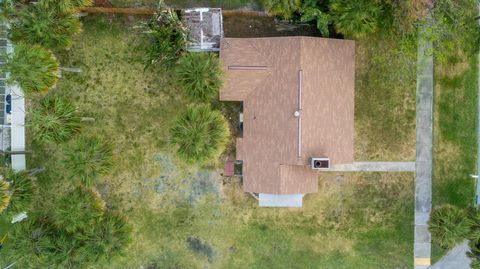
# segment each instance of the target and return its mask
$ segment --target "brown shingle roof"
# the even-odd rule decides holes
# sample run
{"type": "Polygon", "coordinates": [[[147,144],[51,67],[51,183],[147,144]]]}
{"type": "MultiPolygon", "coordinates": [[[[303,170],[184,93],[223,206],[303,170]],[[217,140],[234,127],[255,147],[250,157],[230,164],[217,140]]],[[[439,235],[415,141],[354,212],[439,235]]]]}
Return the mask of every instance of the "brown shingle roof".
{"type": "Polygon", "coordinates": [[[355,50],[353,41],[308,37],[276,37],[272,38],[222,38],[220,57],[226,77],[224,86],[220,92],[220,100],[243,101],[244,111],[243,138],[238,145],[243,162],[244,190],[250,192],[280,194],[308,193],[317,191],[317,172],[307,167],[309,157],[329,157],[332,164],[353,163],[354,111],[354,58],[355,50]],[[294,113],[301,105],[300,117],[294,117],[294,113]]]}

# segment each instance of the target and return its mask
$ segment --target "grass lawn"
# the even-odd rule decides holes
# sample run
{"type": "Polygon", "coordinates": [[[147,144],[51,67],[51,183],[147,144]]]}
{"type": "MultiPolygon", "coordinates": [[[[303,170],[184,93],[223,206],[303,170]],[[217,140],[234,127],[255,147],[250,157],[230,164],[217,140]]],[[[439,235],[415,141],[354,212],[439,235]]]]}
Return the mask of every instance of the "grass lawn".
{"type": "MultiPolygon", "coordinates": [[[[434,133],[434,165],[432,202],[434,206],[447,203],[464,208],[473,204],[475,198],[474,179],[469,176],[476,173],[476,164],[477,145],[476,136],[477,96],[477,56],[468,57],[461,55],[457,55],[444,64],[437,64],[435,71],[435,99],[434,116],[435,120],[434,133]]],[[[433,258],[438,259],[444,252],[438,246],[434,246],[433,258]]]]}
{"type": "MultiPolygon", "coordinates": [[[[242,192],[239,182],[222,178],[215,167],[186,166],[176,158],[168,142],[168,130],[176,114],[186,105],[184,97],[171,78],[171,70],[154,69],[144,71],[136,45],[139,36],[134,27],[138,21],[119,16],[89,15],[83,19],[84,29],[77,39],[73,48],[58,56],[62,66],[83,68],[81,74],[63,73],[55,93],[70,99],[78,108],[82,115],[96,118],[95,122],[85,124],[84,134],[103,137],[114,145],[115,165],[111,174],[102,178],[96,187],[109,207],[118,208],[126,214],[134,227],[133,241],[125,255],[114,261],[110,268],[138,268],[142,265],[149,268],[270,268],[411,268],[413,251],[413,174],[349,173],[344,174],[324,173],[319,180],[319,193],[306,195],[302,209],[271,209],[259,208],[252,197],[242,192]]],[[[408,61],[398,59],[386,40],[370,39],[357,42],[356,129],[357,159],[385,159],[395,157],[411,160],[414,153],[414,111],[414,83],[408,61]]],[[[48,168],[38,178],[44,202],[38,206],[47,210],[58,193],[71,188],[61,161],[63,145],[32,146],[33,152],[28,161],[30,167],[41,166],[48,168]]],[[[226,104],[214,104],[227,112],[226,104]]]]}

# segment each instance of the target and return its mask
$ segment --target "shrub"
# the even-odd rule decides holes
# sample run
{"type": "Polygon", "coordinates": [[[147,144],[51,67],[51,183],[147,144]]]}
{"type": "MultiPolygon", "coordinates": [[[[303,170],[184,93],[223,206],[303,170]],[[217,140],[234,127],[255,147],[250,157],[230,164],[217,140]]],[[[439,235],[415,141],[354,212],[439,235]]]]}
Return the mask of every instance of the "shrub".
{"type": "Polygon", "coordinates": [[[32,177],[28,173],[24,171],[18,172],[9,171],[7,175],[7,179],[10,183],[10,187],[11,197],[10,202],[5,212],[11,216],[12,216],[31,209],[32,203],[37,190],[32,177]]]}
{"type": "Polygon", "coordinates": [[[71,14],[61,14],[53,10],[42,7],[42,5],[30,5],[27,7],[20,11],[17,19],[12,21],[9,36],[11,40],[15,42],[22,41],[31,44],[39,44],[50,49],[58,49],[69,48],[72,44],[72,39],[74,35],[80,32],[80,23],[77,17],[71,14]]]}
{"type": "Polygon", "coordinates": [[[75,233],[89,231],[103,214],[104,208],[104,203],[96,192],[86,189],[80,187],[70,192],[61,198],[56,202],[56,206],[52,216],[53,221],[58,227],[62,227],[67,233],[75,233]]]}
{"type": "Polygon", "coordinates": [[[45,92],[57,82],[58,78],[58,65],[51,52],[38,45],[15,44],[14,53],[8,56],[5,69],[10,73],[9,83],[18,82],[18,83],[26,95],[33,92],[45,92]]]}
{"type": "Polygon", "coordinates": [[[218,158],[223,151],[229,135],[229,129],[226,121],[220,112],[212,110],[208,105],[197,105],[195,106],[190,106],[177,117],[174,127],[170,129],[171,138],[171,142],[178,146],[178,154],[185,160],[191,162],[203,162],[212,160],[218,158]]]}
{"type": "Polygon", "coordinates": [[[336,30],[341,33],[348,36],[352,36],[356,38],[364,37],[365,35],[378,31],[383,10],[383,6],[376,1],[366,0],[351,1],[349,0],[332,0],[330,4],[330,8],[336,30]]]}
{"type": "Polygon", "coordinates": [[[434,208],[431,213],[429,224],[429,229],[432,235],[432,240],[442,247],[446,249],[453,247],[457,243],[467,236],[469,232],[469,224],[467,218],[467,214],[461,210],[456,207],[449,205],[445,205],[440,207],[434,208]]]}
{"type": "Polygon", "coordinates": [[[324,37],[328,37],[330,33],[329,28],[329,26],[331,22],[331,16],[325,12],[324,12],[317,7],[313,6],[308,6],[310,7],[306,7],[301,11],[302,15],[300,19],[302,22],[306,22],[315,21],[316,23],[317,28],[324,37]]]}
{"type": "Polygon", "coordinates": [[[222,84],[221,76],[222,72],[218,58],[214,54],[196,53],[189,53],[179,60],[176,70],[176,77],[186,94],[194,100],[198,100],[205,101],[215,96],[222,84]]]}
{"type": "Polygon", "coordinates": [[[90,6],[93,4],[93,0],[41,0],[38,2],[38,6],[39,5],[46,10],[52,10],[57,12],[61,14],[65,14],[74,13],[76,10],[78,8],[90,6]]]}
{"type": "Polygon", "coordinates": [[[81,119],[76,115],[76,111],[73,105],[65,99],[60,97],[45,97],[39,102],[41,103],[37,105],[31,110],[27,119],[33,133],[33,138],[38,141],[45,142],[63,142],[68,140],[75,134],[79,132],[81,127],[81,119]]]}
{"type": "Polygon", "coordinates": [[[97,138],[89,137],[81,137],[68,145],[65,151],[65,155],[66,157],[64,161],[65,166],[72,179],[80,181],[84,186],[91,186],[97,177],[106,173],[109,171],[112,165],[112,149],[111,145],[102,141],[97,138]]]}
{"type": "Polygon", "coordinates": [[[147,68],[156,63],[158,63],[169,66],[173,65],[184,53],[186,51],[186,47],[188,40],[188,32],[179,19],[175,12],[170,9],[163,10],[159,10],[152,19],[142,25],[145,30],[144,32],[147,42],[145,61],[146,68],[147,68]]]}
{"type": "Polygon", "coordinates": [[[302,2],[301,0],[263,0],[263,4],[268,13],[272,15],[281,17],[287,20],[289,20],[293,18],[294,14],[300,11],[301,10],[302,2]]]}

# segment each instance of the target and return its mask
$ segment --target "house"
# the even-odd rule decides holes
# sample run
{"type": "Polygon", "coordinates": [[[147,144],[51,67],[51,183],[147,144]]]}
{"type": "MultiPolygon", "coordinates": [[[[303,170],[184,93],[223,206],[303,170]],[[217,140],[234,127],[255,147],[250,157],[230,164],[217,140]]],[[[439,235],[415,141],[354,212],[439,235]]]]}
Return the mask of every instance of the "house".
{"type": "Polygon", "coordinates": [[[181,17],[182,23],[186,26],[189,31],[189,42],[187,46],[187,50],[197,52],[219,51],[220,40],[223,36],[223,27],[222,12],[220,8],[193,8],[191,9],[185,9],[181,11],[181,17]]]}
{"type": "Polygon", "coordinates": [[[354,90],[355,46],[354,41],[311,37],[272,37],[270,38],[222,38],[220,45],[220,59],[225,75],[224,85],[220,91],[220,101],[239,101],[243,103],[243,135],[236,139],[236,159],[242,161],[243,185],[244,191],[258,195],[260,206],[273,207],[302,207],[304,194],[318,192],[318,170],[327,170],[332,165],[354,163],[354,90]]]}

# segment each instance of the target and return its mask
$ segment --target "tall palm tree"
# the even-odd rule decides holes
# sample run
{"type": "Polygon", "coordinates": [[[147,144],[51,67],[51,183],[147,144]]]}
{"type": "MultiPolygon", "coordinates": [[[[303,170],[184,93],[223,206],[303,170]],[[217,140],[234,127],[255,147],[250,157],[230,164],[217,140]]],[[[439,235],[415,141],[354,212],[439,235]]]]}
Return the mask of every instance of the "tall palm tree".
{"type": "Polygon", "coordinates": [[[77,17],[72,14],[63,14],[42,5],[30,5],[19,12],[17,18],[12,20],[11,27],[9,31],[9,36],[12,41],[17,42],[22,41],[31,44],[39,44],[50,49],[56,49],[69,48],[72,44],[72,39],[74,35],[80,32],[80,23],[77,17]]]}
{"type": "Polygon", "coordinates": [[[31,128],[33,134],[33,138],[38,141],[45,142],[63,142],[68,140],[75,134],[79,132],[81,127],[81,118],[77,116],[76,109],[70,102],[63,98],[59,97],[53,97],[47,96],[42,99],[38,105],[35,105],[28,115],[27,123],[31,128]]]}
{"type": "Polygon", "coordinates": [[[23,43],[19,43],[14,46],[14,52],[8,56],[5,68],[10,74],[9,83],[17,82],[26,95],[34,92],[46,92],[50,88],[55,85],[58,79],[58,64],[50,51],[39,45],[28,45],[23,43]]]}
{"type": "Polygon", "coordinates": [[[214,54],[196,53],[189,53],[179,59],[175,73],[178,81],[188,96],[195,100],[205,101],[215,96],[222,84],[222,72],[218,58],[214,54]]]}
{"type": "Polygon", "coordinates": [[[229,136],[229,129],[228,124],[219,111],[213,110],[207,105],[196,105],[189,107],[177,117],[174,125],[170,130],[171,142],[178,147],[177,151],[180,157],[185,160],[191,162],[203,162],[215,160],[223,152],[229,136]]]}

